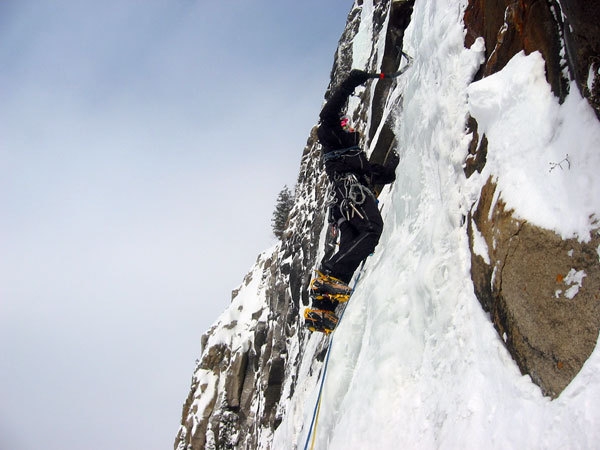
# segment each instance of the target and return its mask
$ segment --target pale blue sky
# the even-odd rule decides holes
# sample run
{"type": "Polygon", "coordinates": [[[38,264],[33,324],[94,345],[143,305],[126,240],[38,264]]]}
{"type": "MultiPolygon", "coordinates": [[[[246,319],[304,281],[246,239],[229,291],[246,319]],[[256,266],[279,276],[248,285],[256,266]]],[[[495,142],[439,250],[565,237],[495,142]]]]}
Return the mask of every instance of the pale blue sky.
{"type": "Polygon", "coordinates": [[[148,0],[66,1],[5,0],[0,3],[0,337],[0,448],[15,450],[121,450],[171,448],[200,346],[200,338],[228,304],[230,296],[261,251],[275,242],[269,225],[278,191],[295,182],[302,150],[316,120],[351,0],[255,1],[148,0]]]}

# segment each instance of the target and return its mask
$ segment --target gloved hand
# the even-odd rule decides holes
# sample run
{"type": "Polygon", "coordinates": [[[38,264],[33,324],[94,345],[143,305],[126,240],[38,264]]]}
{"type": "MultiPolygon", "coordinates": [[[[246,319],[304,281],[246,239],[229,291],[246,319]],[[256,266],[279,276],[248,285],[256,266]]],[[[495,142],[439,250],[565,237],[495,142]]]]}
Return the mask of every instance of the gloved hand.
{"type": "Polygon", "coordinates": [[[348,75],[348,78],[345,80],[350,84],[351,84],[355,87],[359,85],[364,83],[372,77],[366,72],[364,70],[352,69],[348,75]]]}
{"type": "Polygon", "coordinates": [[[353,69],[349,74],[345,81],[341,84],[344,88],[350,91],[354,91],[354,88],[364,83],[372,77],[366,72],[358,69],[353,69]]]}

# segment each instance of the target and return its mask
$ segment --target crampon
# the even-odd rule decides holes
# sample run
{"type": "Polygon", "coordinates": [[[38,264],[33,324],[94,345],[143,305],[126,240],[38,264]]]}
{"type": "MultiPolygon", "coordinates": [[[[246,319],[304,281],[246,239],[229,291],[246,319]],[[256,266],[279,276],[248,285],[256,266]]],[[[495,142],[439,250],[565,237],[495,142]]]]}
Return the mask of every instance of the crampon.
{"type": "Polygon", "coordinates": [[[328,334],[332,332],[337,325],[339,319],[332,311],[307,308],[304,313],[305,325],[311,332],[321,332],[328,334]]]}

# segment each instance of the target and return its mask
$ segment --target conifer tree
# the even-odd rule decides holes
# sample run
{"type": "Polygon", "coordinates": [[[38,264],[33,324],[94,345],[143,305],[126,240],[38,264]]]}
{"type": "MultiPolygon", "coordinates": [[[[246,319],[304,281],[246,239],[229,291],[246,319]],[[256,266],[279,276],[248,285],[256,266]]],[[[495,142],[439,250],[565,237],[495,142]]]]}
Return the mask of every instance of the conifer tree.
{"type": "Polygon", "coordinates": [[[291,191],[286,185],[280,192],[278,196],[274,212],[272,218],[272,227],[274,235],[279,239],[281,239],[287,224],[288,218],[294,202],[294,198],[291,191]]]}

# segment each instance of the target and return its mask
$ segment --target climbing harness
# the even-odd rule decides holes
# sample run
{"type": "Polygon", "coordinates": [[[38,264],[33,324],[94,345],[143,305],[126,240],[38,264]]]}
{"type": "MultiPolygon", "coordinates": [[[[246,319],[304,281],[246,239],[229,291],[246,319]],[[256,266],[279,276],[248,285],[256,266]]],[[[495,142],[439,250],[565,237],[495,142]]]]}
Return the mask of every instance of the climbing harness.
{"type": "Polygon", "coordinates": [[[357,214],[361,219],[365,219],[364,212],[362,214],[359,209],[361,205],[365,202],[367,196],[375,197],[372,191],[366,186],[360,183],[356,175],[351,173],[347,173],[336,176],[334,181],[335,185],[335,190],[341,195],[341,200],[339,203],[340,214],[347,220],[351,220],[357,214]]]}
{"type": "Polygon", "coordinates": [[[353,146],[347,148],[328,152],[323,154],[322,158],[323,162],[331,161],[346,156],[357,156],[363,150],[358,146],[353,146]]]}

